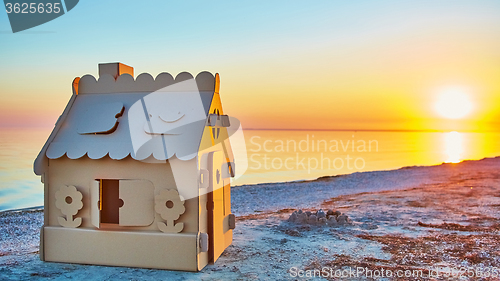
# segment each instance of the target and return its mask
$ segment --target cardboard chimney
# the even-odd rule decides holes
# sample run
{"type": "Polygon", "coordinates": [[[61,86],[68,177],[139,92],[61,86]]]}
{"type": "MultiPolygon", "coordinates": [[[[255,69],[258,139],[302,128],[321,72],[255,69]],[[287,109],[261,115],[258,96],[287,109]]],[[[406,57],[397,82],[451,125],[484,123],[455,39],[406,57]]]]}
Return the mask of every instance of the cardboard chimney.
{"type": "Polygon", "coordinates": [[[223,113],[219,92],[219,75],[203,72],[194,77],[190,73],[183,72],[174,77],[167,73],[161,73],[155,78],[145,72],[134,79],[132,67],[119,63],[99,64],[99,79],[86,75],[73,81],[73,95],[34,163],[34,172],[41,176],[45,192],[44,224],[41,230],[40,257],[44,261],[196,271],[203,269],[208,263],[216,261],[221,254],[232,242],[232,231],[235,217],[231,214],[230,191],[230,178],[234,173],[234,161],[227,135],[228,118],[223,113]]]}

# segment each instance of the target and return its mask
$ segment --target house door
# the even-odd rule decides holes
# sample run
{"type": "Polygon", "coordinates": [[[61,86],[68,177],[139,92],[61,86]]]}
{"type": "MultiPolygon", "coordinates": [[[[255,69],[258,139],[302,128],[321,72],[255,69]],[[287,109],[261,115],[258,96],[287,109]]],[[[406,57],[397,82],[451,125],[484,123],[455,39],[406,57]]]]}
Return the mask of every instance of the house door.
{"type": "Polygon", "coordinates": [[[207,196],[208,225],[209,243],[209,259],[211,262],[215,262],[225,249],[224,232],[223,226],[224,216],[224,199],[223,178],[221,169],[223,162],[223,152],[219,151],[214,152],[210,152],[207,159],[208,163],[209,179],[209,188],[207,196]]]}
{"type": "Polygon", "coordinates": [[[90,187],[91,213],[91,222],[95,227],[100,228],[106,224],[113,224],[123,226],[147,226],[152,224],[155,216],[154,207],[154,186],[150,181],[146,180],[101,179],[99,180],[93,180],[90,187]]]}

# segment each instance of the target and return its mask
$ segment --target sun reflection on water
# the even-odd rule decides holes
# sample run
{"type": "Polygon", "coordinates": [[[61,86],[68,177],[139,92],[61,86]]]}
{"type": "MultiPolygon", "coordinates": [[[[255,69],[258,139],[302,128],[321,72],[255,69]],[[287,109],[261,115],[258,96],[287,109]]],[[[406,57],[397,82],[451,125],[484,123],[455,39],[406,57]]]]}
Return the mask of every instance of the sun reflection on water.
{"type": "Polygon", "coordinates": [[[447,133],[444,134],[444,151],[446,155],[445,163],[460,163],[463,159],[464,148],[463,139],[463,134],[455,131],[447,133]]]}

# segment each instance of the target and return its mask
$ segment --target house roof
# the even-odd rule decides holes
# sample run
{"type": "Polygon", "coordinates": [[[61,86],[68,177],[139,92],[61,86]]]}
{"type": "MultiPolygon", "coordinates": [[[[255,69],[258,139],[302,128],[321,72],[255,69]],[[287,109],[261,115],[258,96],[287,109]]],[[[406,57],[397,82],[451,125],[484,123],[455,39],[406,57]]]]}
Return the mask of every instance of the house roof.
{"type": "Polygon", "coordinates": [[[99,159],[106,156],[118,160],[129,156],[137,160],[153,159],[158,160],[165,160],[175,156],[182,160],[192,159],[197,153],[213,96],[218,90],[218,76],[207,72],[202,72],[194,79],[190,73],[182,72],[174,79],[169,73],[163,73],[154,78],[148,74],[141,74],[135,80],[130,74],[123,74],[114,79],[110,74],[104,74],[97,80],[89,74],[74,80],[73,95],[46,143],[34,163],[34,172],[41,175],[48,159],[57,159],[65,155],[72,160],[86,156],[92,159],[99,159]]]}

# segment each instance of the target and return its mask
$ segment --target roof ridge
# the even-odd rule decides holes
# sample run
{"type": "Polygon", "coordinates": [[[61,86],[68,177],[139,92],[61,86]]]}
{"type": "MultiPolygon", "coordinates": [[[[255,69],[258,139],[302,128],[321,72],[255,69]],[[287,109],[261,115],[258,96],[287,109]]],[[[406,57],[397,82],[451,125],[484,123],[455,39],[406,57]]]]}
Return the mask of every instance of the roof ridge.
{"type": "Polygon", "coordinates": [[[135,78],[127,73],[119,75],[116,80],[109,74],[104,74],[97,79],[92,75],[88,74],[81,77],[76,86],[78,87],[77,92],[79,94],[92,94],[115,93],[138,92],[153,92],[174,84],[191,79],[195,79],[200,92],[219,92],[219,76],[217,72],[215,75],[207,71],[200,72],[195,78],[194,76],[188,72],[181,72],[174,78],[170,73],[164,72],[158,74],[155,79],[150,73],[142,73],[135,78]]]}

